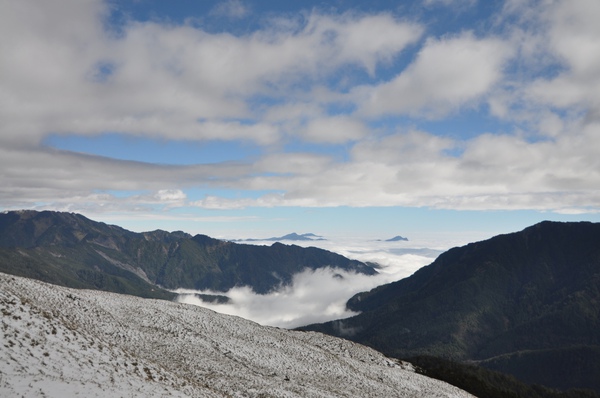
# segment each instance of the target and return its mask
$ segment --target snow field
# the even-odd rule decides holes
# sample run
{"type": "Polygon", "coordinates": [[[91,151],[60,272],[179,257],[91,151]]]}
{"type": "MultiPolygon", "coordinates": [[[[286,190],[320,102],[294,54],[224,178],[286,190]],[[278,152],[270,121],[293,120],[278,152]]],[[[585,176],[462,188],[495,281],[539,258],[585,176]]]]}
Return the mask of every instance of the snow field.
{"type": "Polygon", "coordinates": [[[208,397],[469,397],[467,393],[445,383],[416,374],[409,364],[387,358],[372,349],[344,340],[316,333],[299,332],[263,326],[241,318],[224,315],[196,306],[95,291],[69,289],[0,273],[0,304],[2,315],[0,357],[0,396],[57,397],[83,396],[90,397],[112,396],[119,397],[149,396],[208,397]]]}

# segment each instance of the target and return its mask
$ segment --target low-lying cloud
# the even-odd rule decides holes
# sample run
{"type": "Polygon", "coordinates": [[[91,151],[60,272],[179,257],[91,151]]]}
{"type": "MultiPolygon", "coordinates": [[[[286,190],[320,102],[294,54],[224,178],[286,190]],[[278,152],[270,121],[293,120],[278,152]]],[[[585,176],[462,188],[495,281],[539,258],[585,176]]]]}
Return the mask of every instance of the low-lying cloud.
{"type": "MultiPolygon", "coordinates": [[[[341,250],[355,258],[359,258],[363,261],[374,261],[381,265],[378,276],[370,276],[343,271],[338,269],[326,268],[314,270],[306,270],[294,276],[292,284],[265,295],[256,294],[250,287],[235,287],[227,292],[199,291],[179,289],[178,302],[197,305],[222,313],[239,316],[266,325],[288,328],[293,328],[309,324],[350,317],[356,314],[346,309],[346,301],[355,294],[408,276],[421,267],[432,262],[437,251],[425,248],[424,255],[405,253],[398,249],[384,248],[374,244],[374,249],[368,251],[360,248],[341,250]],[[225,295],[231,300],[227,303],[207,302],[200,299],[196,294],[225,295]]],[[[420,249],[405,249],[409,251],[420,249]]]]}

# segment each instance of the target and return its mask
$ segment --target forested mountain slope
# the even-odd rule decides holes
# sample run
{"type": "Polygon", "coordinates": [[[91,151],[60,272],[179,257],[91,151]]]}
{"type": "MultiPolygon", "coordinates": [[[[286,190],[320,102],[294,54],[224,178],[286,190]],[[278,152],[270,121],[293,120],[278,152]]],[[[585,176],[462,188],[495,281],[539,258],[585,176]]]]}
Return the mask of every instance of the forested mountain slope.
{"type": "Polygon", "coordinates": [[[600,224],[583,222],[577,223],[542,222],[520,232],[498,236],[487,240],[452,249],[441,255],[432,264],[421,269],[408,278],[361,293],[349,300],[348,308],[362,313],[352,318],[306,327],[307,330],[318,330],[366,344],[394,357],[405,358],[418,355],[430,355],[475,363],[512,374],[528,382],[559,388],[585,387],[600,390],[600,224]]]}
{"type": "Polygon", "coordinates": [[[79,214],[57,212],[16,211],[0,213],[0,271],[33,278],[70,287],[98,289],[147,297],[170,298],[172,294],[159,288],[173,289],[180,288],[226,291],[235,286],[250,286],[255,292],[263,294],[292,282],[293,275],[307,269],[329,267],[371,275],[377,273],[375,269],[365,264],[322,249],[314,248],[304,248],[276,243],[271,246],[244,245],[214,239],[204,235],[192,236],[182,232],[157,231],[137,233],[115,226],[93,221],[79,214]]]}

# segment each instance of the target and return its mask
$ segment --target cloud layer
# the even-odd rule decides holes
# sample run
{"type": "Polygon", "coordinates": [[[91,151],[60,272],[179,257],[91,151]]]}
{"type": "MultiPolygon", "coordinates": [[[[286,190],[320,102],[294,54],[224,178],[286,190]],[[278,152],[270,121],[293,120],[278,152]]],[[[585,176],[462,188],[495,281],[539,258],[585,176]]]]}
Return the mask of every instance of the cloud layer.
{"type": "MultiPolygon", "coordinates": [[[[225,293],[208,291],[178,290],[178,301],[201,306],[223,313],[239,316],[255,321],[261,324],[287,328],[293,328],[309,324],[344,318],[355,315],[346,309],[346,301],[355,294],[408,276],[418,269],[432,262],[433,258],[429,252],[425,255],[407,253],[411,249],[401,250],[388,243],[366,242],[347,242],[343,244],[326,241],[310,243],[327,247],[348,256],[358,258],[363,261],[378,262],[382,267],[378,276],[370,276],[326,268],[313,271],[308,269],[294,276],[292,284],[265,295],[256,294],[249,287],[236,287],[225,293]],[[208,294],[225,295],[231,299],[227,304],[210,303],[202,300],[194,294],[208,294]]],[[[416,249],[417,253],[426,249],[416,249]]]]}
{"type": "MultiPolygon", "coordinates": [[[[443,34],[434,33],[430,21],[391,10],[375,12],[305,10],[292,16],[271,14],[254,30],[241,34],[209,31],[191,22],[126,20],[118,30],[109,24],[112,2],[64,0],[54,1],[0,2],[0,203],[3,208],[50,207],[58,209],[135,212],[182,208],[227,209],[286,206],[424,206],[449,209],[533,209],[566,213],[599,211],[600,203],[600,30],[594,17],[600,13],[597,0],[556,1],[506,1],[499,12],[443,34]],[[261,147],[261,154],[233,162],[175,165],[128,161],[52,148],[44,144],[49,135],[97,136],[107,132],[158,140],[245,142],[261,147]],[[450,128],[465,115],[474,116],[474,122],[450,128]]],[[[254,11],[235,0],[215,6],[209,16],[240,22],[254,11]]],[[[463,13],[480,5],[476,1],[427,1],[427,9],[448,11],[455,2],[463,13]]]]}

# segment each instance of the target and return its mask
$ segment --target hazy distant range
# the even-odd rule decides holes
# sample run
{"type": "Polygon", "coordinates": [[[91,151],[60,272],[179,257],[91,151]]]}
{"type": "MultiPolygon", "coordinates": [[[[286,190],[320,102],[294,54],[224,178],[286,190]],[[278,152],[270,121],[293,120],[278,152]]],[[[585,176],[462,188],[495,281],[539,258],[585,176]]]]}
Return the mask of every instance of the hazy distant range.
{"type": "MultiPolygon", "coordinates": [[[[275,237],[260,239],[253,238],[243,239],[235,239],[230,241],[235,242],[262,242],[269,241],[273,242],[290,241],[321,241],[328,240],[321,236],[317,235],[313,233],[298,234],[294,232],[279,237],[275,237]]],[[[408,238],[398,235],[392,238],[386,239],[376,239],[375,242],[397,242],[408,241],[408,238]]]]}

